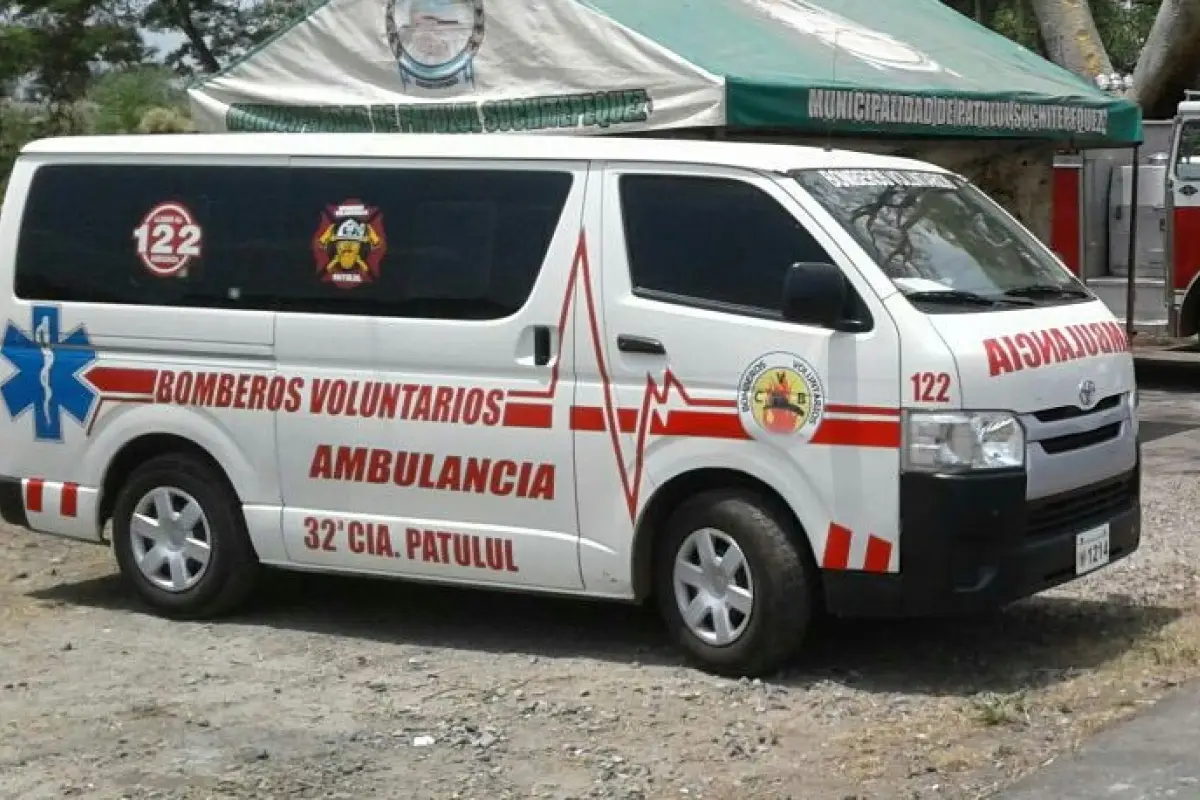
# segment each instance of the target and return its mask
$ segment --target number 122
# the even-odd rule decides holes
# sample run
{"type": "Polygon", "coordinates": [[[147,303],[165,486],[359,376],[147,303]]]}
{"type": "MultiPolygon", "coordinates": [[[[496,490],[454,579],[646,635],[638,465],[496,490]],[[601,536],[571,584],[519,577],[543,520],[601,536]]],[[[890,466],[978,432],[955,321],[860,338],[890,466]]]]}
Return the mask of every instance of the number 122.
{"type": "Polygon", "coordinates": [[[913,392],[913,400],[918,402],[935,403],[949,403],[949,390],[952,379],[948,373],[919,372],[912,375],[911,380],[913,392]]]}

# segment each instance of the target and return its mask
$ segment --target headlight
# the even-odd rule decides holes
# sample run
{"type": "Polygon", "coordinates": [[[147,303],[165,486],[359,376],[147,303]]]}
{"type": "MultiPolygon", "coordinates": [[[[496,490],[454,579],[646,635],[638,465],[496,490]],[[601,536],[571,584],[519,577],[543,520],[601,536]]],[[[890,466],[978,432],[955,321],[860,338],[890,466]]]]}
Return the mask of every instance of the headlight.
{"type": "Polygon", "coordinates": [[[904,470],[909,471],[934,472],[956,472],[1021,467],[1025,461],[1025,438],[1022,426],[1012,414],[1005,412],[938,412],[906,411],[904,428],[904,470]]]}

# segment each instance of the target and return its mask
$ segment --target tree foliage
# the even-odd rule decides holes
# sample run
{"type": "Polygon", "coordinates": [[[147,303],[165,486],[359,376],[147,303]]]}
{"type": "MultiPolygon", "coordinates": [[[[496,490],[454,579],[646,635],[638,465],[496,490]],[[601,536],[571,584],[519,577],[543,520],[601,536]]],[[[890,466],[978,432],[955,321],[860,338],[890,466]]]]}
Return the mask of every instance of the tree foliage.
{"type": "Polygon", "coordinates": [[[137,130],[147,112],[156,109],[185,114],[187,107],[186,96],[180,78],[164,66],[140,66],[131,68],[106,71],[95,79],[85,98],[94,109],[90,122],[92,132],[106,134],[131,132],[137,130]]]}
{"type": "Polygon", "coordinates": [[[214,72],[265,41],[295,19],[301,18],[320,4],[320,0],[145,0],[140,9],[141,24],[148,30],[178,34],[183,37],[183,44],[166,55],[166,62],[184,74],[214,72]]]}
{"type": "MultiPolygon", "coordinates": [[[[1089,0],[1081,3],[1069,0],[1058,5],[1077,6],[1090,11],[1101,42],[1114,70],[1124,73],[1132,73],[1162,0],[1089,0]]],[[[1047,58],[1053,54],[1056,41],[1049,42],[1039,23],[1036,0],[942,0],[945,4],[1047,58]]],[[[1059,40],[1066,38],[1068,32],[1051,30],[1050,35],[1059,40]]]]}

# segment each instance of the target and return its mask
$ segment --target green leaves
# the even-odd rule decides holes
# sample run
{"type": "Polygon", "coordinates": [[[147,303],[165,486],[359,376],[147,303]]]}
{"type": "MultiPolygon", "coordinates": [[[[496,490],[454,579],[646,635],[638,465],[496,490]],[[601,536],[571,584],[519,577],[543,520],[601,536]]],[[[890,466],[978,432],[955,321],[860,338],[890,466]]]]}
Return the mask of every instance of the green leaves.
{"type": "Polygon", "coordinates": [[[128,133],[138,131],[147,113],[154,109],[186,118],[187,102],[181,79],[165,66],[153,65],[107,71],[95,79],[85,98],[93,109],[90,128],[95,133],[105,134],[128,133]]]}
{"type": "MultiPolygon", "coordinates": [[[[1132,72],[1162,0],[1088,0],[1099,33],[1115,69],[1124,73],[1132,72]]],[[[1036,52],[1045,55],[1045,47],[1038,30],[1037,21],[1029,0],[942,0],[946,5],[1036,52]]]]}

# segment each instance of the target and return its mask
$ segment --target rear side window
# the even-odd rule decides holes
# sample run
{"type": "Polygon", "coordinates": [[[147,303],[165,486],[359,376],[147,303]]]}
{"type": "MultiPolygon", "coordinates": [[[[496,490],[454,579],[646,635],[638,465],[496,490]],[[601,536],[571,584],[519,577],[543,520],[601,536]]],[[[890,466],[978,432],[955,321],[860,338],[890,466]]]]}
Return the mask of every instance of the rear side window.
{"type": "Polygon", "coordinates": [[[792,215],[766,193],[747,183],[726,178],[632,174],[621,176],[619,186],[631,279],[635,293],[669,301],[733,307],[771,314],[780,313],[784,276],[792,264],[803,261],[832,261],[826,252],[792,215]]]}
{"type": "Polygon", "coordinates": [[[290,254],[280,226],[287,181],[286,170],[261,167],[211,167],[88,165],[49,165],[36,170],[24,210],[17,255],[15,291],[19,297],[34,300],[176,306],[261,307],[271,303],[272,271],[283,270],[290,254]]]}
{"type": "Polygon", "coordinates": [[[292,273],[279,290],[282,310],[329,310],[334,312],[429,318],[497,319],[517,312],[530,296],[558,224],[572,183],[571,173],[509,170],[446,170],[299,168],[290,170],[288,214],[284,227],[289,239],[303,244],[307,265],[292,273]]]}
{"type": "Polygon", "coordinates": [[[92,165],[54,165],[37,170],[26,206],[17,256],[16,293],[26,299],[167,306],[222,307],[427,318],[492,319],[514,314],[530,296],[569,192],[573,176],[551,171],[92,165]]]}

